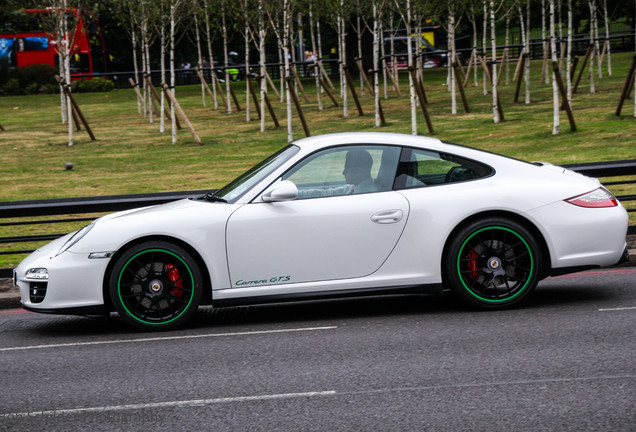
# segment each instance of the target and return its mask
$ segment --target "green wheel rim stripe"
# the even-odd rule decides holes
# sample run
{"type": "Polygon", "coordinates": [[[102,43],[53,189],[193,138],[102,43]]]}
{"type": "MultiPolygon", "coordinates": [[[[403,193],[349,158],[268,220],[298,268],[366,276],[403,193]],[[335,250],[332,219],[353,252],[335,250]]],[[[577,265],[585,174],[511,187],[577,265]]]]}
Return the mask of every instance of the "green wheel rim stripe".
{"type": "Polygon", "coordinates": [[[515,298],[523,292],[529,283],[534,270],[534,256],[531,248],[523,237],[513,230],[505,227],[497,226],[483,228],[471,234],[463,243],[459,250],[457,261],[457,273],[462,284],[468,293],[480,300],[491,303],[498,303],[508,301],[515,298]],[[472,291],[466,284],[463,277],[462,277],[460,265],[464,249],[466,245],[473,237],[482,232],[493,229],[497,229],[506,231],[512,234],[521,240],[528,252],[530,259],[530,268],[528,272],[529,276],[526,280],[524,284],[517,292],[510,296],[502,299],[488,299],[481,296],[472,291]]]}
{"type": "Polygon", "coordinates": [[[181,257],[170,251],[162,249],[149,249],[139,252],[131,257],[122,268],[118,277],[117,286],[118,295],[120,303],[130,317],[142,323],[150,325],[163,325],[171,323],[183,315],[189,308],[194,296],[194,278],[192,272],[186,262],[181,257]],[[167,321],[158,322],[146,321],[134,315],[126,306],[121,295],[121,279],[124,272],[130,263],[132,261],[141,255],[153,252],[159,252],[168,254],[179,260],[184,265],[188,272],[192,285],[191,289],[192,289],[188,303],[178,315],[167,321]]]}

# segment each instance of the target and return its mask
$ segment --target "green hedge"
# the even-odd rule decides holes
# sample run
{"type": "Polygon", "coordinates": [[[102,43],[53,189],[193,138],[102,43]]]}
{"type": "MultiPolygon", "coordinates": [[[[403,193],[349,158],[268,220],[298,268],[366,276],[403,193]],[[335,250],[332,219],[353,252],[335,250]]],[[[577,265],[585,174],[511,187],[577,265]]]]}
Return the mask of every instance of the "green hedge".
{"type": "Polygon", "coordinates": [[[93,78],[91,79],[83,79],[77,80],[72,82],[71,86],[72,92],[107,92],[113,90],[115,85],[112,81],[102,78],[93,78]]]}
{"type": "MultiPolygon", "coordinates": [[[[59,92],[59,87],[56,81],[55,76],[58,72],[55,67],[45,64],[37,64],[15,69],[10,69],[4,65],[0,64],[0,95],[26,95],[46,93],[54,93],[59,92]]],[[[114,90],[114,82],[101,78],[93,78],[91,79],[81,79],[72,82],[71,87],[73,92],[104,92],[114,90]]]]}

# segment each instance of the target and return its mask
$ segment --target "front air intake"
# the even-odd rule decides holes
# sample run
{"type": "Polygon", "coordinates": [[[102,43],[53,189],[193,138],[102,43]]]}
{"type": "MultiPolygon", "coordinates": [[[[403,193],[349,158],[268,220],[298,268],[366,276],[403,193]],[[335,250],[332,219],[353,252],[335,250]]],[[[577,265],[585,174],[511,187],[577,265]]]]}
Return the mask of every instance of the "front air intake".
{"type": "Polygon", "coordinates": [[[31,303],[41,303],[44,299],[46,294],[47,286],[48,282],[31,282],[29,287],[30,299],[31,303]]]}

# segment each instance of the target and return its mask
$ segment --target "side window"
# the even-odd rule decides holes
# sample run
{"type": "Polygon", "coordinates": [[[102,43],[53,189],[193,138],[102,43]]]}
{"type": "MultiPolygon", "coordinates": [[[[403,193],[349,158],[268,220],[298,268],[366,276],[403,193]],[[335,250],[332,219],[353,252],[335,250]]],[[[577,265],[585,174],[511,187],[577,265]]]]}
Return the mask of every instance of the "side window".
{"type": "Polygon", "coordinates": [[[385,191],[391,190],[394,180],[400,152],[398,147],[372,145],[362,145],[360,146],[346,146],[336,147],[321,151],[307,157],[283,175],[283,180],[292,181],[298,187],[298,199],[324,197],[385,191]]]}
{"type": "Polygon", "coordinates": [[[485,177],[493,173],[491,168],[476,162],[457,156],[425,150],[404,148],[401,155],[396,174],[396,188],[401,189],[444,184],[465,181],[485,177]]]}

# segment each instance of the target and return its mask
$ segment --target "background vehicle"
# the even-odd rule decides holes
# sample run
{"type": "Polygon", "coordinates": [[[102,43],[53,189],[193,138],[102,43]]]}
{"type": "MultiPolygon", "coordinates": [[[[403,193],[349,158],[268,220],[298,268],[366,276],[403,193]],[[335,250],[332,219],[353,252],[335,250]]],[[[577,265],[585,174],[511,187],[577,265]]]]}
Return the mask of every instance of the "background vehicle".
{"type": "MultiPolygon", "coordinates": [[[[13,13],[14,19],[12,25],[14,32],[0,34],[0,62],[6,62],[11,67],[23,67],[35,64],[48,64],[57,68],[59,60],[57,45],[57,35],[44,31],[42,21],[48,19],[45,15],[51,14],[51,9],[28,9],[13,13]]],[[[67,9],[68,23],[75,23],[74,27],[70,29],[72,47],[71,64],[71,73],[72,79],[78,79],[84,76],[89,76],[97,72],[108,72],[108,63],[104,38],[98,21],[95,15],[87,11],[75,9],[67,9]]]]}
{"type": "MultiPolygon", "coordinates": [[[[448,65],[448,51],[436,47],[436,32],[442,27],[438,26],[429,26],[422,29],[422,32],[413,34],[411,38],[413,55],[417,56],[417,47],[420,46],[420,60],[424,68],[441,67],[448,65]]],[[[393,36],[390,31],[385,31],[384,46],[386,55],[389,56],[391,52],[391,44],[393,47],[395,58],[389,58],[386,65],[391,68],[394,61],[398,70],[404,70],[408,68],[408,37],[405,30],[398,30],[393,36]]],[[[462,56],[458,52],[458,56],[462,62],[462,56]]]]}

